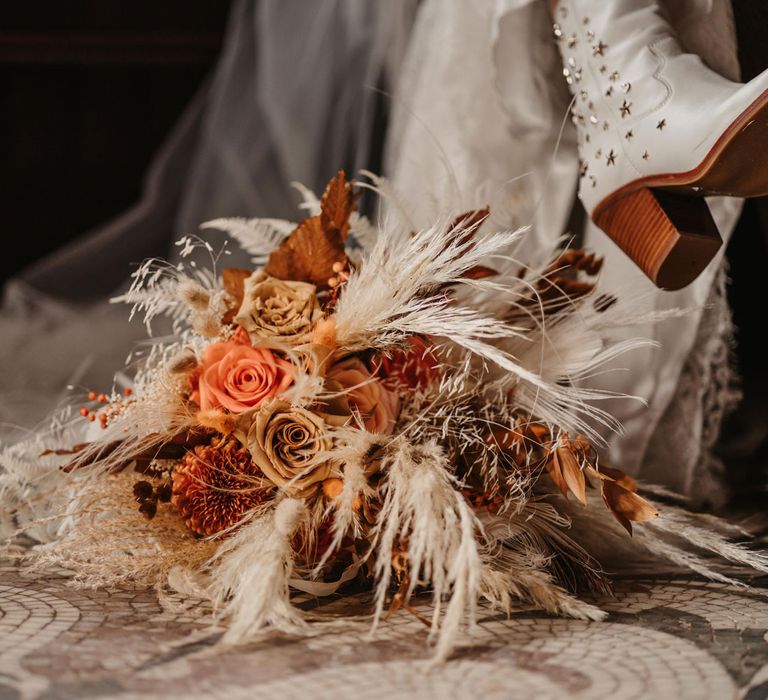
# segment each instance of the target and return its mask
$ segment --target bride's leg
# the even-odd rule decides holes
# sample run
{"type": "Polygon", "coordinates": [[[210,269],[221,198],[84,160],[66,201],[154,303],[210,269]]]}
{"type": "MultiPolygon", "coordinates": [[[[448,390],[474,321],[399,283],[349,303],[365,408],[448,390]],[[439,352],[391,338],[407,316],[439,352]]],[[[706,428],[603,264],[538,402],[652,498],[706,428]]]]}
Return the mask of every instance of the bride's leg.
{"type": "Polygon", "coordinates": [[[659,0],[548,0],[549,7],[556,7],[554,31],[562,55],[563,73],[574,97],[571,117],[578,131],[581,175],[579,196],[594,222],[661,288],[678,289],[690,283],[706,267],[721,246],[719,234],[705,202],[704,195],[768,196],[768,70],[747,84],[731,82],[705,66],[699,56],[685,52],[661,10],[659,0]]]}

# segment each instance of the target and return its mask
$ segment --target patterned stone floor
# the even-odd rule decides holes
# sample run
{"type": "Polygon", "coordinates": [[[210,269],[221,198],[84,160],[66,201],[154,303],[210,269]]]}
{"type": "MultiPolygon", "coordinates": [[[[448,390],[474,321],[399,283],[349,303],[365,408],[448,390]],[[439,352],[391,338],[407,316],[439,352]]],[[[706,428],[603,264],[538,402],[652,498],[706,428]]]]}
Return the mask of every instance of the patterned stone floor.
{"type": "Polygon", "coordinates": [[[632,698],[746,700],[768,699],[768,588],[743,589],[685,578],[621,579],[617,584],[615,598],[598,601],[611,614],[605,622],[589,623],[557,619],[534,612],[520,612],[508,618],[490,613],[483,617],[477,635],[444,666],[430,668],[426,646],[426,629],[409,613],[398,613],[371,636],[363,595],[329,602],[319,612],[330,616],[342,609],[360,616],[333,631],[302,638],[273,637],[237,650],[211,651],[219,633],[201,606],[174,599],[162,605],[153,591],[127,590],[108,592],[80,591],[67,587],[64,577],[29,578],[12,566],[0,566],[0,699],[23,698],[190,698],[249,698],[358,700],[420,698],[572,698],[624,700],[632,698]]]}

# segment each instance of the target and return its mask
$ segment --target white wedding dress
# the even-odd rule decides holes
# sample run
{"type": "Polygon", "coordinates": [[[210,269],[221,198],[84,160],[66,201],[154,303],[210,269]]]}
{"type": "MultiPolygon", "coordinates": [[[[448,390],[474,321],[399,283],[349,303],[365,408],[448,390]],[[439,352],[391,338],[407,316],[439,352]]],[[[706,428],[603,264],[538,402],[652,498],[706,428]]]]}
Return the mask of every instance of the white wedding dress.
{"type": "MultiPolygon", "coordinates": [[[[578,164],[574,131],[566,117],[569,101],[545,0],[425,0],[420,7],[398,88],[388,144],[388,174],[413,215],[415,225],[428,225],[435,216],[489,203],[504,210],[510,226],[532,225],[531,242],[549,245],[566,233],[576,188],[578,164]]],[[[604,387],[646,399],[647,407],[636,401],[616,400],[610,408],[626,427],[623,435],[608,435],[611,463],[636,475],[701,500],[720,502],[723,492],[718,477],[722,467],[712,453],[723,416],[738,398],[728,360],[733,331],[724,291],[726,271],[722,253],[695,283],[675,293],[658,291],[603,233],[587,222],[583,243],[607,258],[600,285],[607,292],[645,297],[647,310],[689,309],[681,319],[627,329],[627,335],[651,337],[660,347],[637,351],[616,361],[615,371],[594,380],[604,387]]],[[[688,50],[700,54],[711,67],[734,80],[739,74],[733,18],[728,0],[676,0],[668,4],[671,18],[688,50]]],[[[734,199],[710,200],[714,217],[726,241],[736,223],[743,203],[734,199]]]]}

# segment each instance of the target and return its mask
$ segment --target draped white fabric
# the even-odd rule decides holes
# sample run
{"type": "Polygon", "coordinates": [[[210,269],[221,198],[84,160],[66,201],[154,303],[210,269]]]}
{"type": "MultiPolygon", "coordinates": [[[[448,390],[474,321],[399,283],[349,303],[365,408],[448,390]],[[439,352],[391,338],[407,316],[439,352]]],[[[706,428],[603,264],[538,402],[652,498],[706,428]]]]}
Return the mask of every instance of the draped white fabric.
{"type": "MultiPolygon", "coordinates": [[[[369,167],[376,104],[383,99],[374,88],[388,86],[406,46],[417,0],[362,1],[358,0],[239,0],[233,5],[222,54],[211,80],[200,91],[150,166],[140,202],[117,218],[35,264],[6,286],[0,317],[0,424],[30,427],[56,405],[70,383],[94,389],[110,388],[114,370],[121,367],[133,343],[145,334],[140,322],[127,325],[127,308],[110,306],[106,299],[124,284],[133,265],[150,256],[172,257],[175,252],[172,242],[183,234],[195,233],[200,222],[223,216],[266,216],[296,218],[299,197],[289,184],[295,180],[317,190],[340,168],[369,167]]],[[[239,258],[235,247],[227,262],[236,266],[239,258]]],[[[214,247],[222,241],[210,235],[214,247]]]]}

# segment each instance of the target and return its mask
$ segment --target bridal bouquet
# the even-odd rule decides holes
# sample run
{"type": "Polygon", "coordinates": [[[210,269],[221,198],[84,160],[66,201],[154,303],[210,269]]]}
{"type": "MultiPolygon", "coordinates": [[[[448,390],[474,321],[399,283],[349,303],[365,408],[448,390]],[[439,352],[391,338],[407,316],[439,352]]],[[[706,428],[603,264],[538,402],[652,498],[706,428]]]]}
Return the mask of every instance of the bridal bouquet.
{"type": "MultiPolygon", "coordinates": [[[[305,193],[309,217],[297,224],[269,219],[223,219],[205,225],[227,231],[254,258],[250,269],[225,267],[207,242],[182,238],[179,265],[150,260],[135,272],[132,288],[121,297],[147,323],[166,322],[169,332],[129,359],[130,384],[103,394],[93,391],[30,440],[3,450],[0,499],[16,531],[37,543],[22,552],[30,567],[64,566],[79,585],[110,586],[131,581],[208,599],[227,626],[223,643],[238,643],[269,627],[297,633],[308,624],[291,599],[293,590],[323,596],[365,586],[372,588],[374,624],[401,608],[416,614],[409,602],[418,591],[430,593],[434,611],[430,622],[438,658],[445,658],[483,599],[507,611],[520,600],[555,614],[599,620],[603,613],[576,593],[606,589],[609,583],[596,558],[603,550],[647,552],[719,578],[700,550],[767,570],[765,557],[734,544],[672,504],[659,508],[631,477],[599,460],[599,428],[619,429],[597,403],[612,394],[582,387],[579,380],[641,341],[610,344],[606,332],[632,320],[619,299],[596,293],[594,283],[602,262],[582,250],[566,250],[522,263],[515,256],[524,233],[496,229],[489,209],[473,210],[417,231],[393,215],[376,227],[356,211],[359,189],[340,172],[319,200],[305,193]],[[205,270],[192,258],[207,251],[212,264],[205,270]]],[[[388,196],[387,183],[374,178],[371,189],[388,196]]]]}

